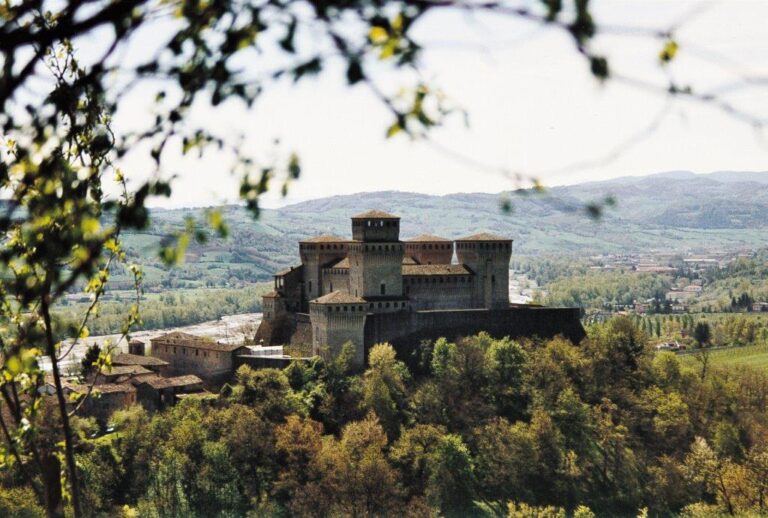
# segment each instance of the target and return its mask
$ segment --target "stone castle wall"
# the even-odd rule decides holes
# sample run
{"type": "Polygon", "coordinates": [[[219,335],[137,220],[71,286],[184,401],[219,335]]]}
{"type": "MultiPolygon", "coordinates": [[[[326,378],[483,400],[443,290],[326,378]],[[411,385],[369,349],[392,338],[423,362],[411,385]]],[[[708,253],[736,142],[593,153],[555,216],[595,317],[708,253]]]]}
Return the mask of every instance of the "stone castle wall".
{"type": "Polygon", "coordinates": [[[401,358],[407,358],[411,350],[418,345],[421,340],[443,337],[450,339],[472,335],[485,331],[495,337],[509,336],[513,338],[530,337],[550,338],[558,335],[562,335],[576,344],[586,336],[580,321],[579,308],[551,308],[531,306],[520,306],[502,309],[477,309],[421,311],[387,314],[376,314],[368,315],[365,325],[364,341],[366,349],[377,343],[388,342],[394,346],[401,358]]]}
{"type": "Polygon", "coordinates": [[[472,275],[458,275],[454,276],[407,276],[403,278],[405,295],[409,297],[412,307],[417,310],[440,309],[471,308],[473,303],[474,279],[472,275]]]}
{"type": "Polygon", "coordinates": [[[310,311],[313,354],[323,354],[322,348],[328,346],[331,357],[336,357],[341,351],[343,345],[347,342],[352,342],[356,347],[356,364],[363,365],[365,355],[364,338],[364,332],[366,316],[366,308],[364,304],[346,304],[332,305],[324,305],[312,306],[310,311]]]}
{"type": "Polygon", "coordinates": [[[384,296],[397,296],[403,294],[402,277],[402,262],[404,254],[404,248],[402,243],[356,243],[349,246],[350,273],[349,277],[350,293],[355,296],[376,298],[382,295],[382,282],[384,285],[384,296]]]}
{"type": "Polygon", "coordinates": [[[326,294],[335,291],[340,291],[344,293],[350,293],[349,278],[349,269],[341,268],[324,268],[322,271],[322,277],[323,293],[326,294]]]}
{"type": "Polygon", "coordinates": [[[509,264],[511,256],[511,242],[489,242],[457,241],[456,246],[456,252],[460,264],[464,264],[476,274],[473,307],[504,308],[509,305],[509,264]]]}
{"type": "Polygon", "coordinates": [[[420,264],[450,264],[453,256],[453,242],[406,242],[405,247],[405,255],[413,258],[420,264]]]}

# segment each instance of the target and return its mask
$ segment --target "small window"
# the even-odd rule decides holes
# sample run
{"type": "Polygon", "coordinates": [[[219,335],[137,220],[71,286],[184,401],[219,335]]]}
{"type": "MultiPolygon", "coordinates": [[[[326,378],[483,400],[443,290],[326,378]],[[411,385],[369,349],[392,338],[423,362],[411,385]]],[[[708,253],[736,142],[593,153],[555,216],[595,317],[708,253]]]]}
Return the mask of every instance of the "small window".
{"type": "Polygon", "coordinates": [[[383,295],[381,296],[386,295],[386,285],[383,281],[380,285],[380,294],[383,295]]]}

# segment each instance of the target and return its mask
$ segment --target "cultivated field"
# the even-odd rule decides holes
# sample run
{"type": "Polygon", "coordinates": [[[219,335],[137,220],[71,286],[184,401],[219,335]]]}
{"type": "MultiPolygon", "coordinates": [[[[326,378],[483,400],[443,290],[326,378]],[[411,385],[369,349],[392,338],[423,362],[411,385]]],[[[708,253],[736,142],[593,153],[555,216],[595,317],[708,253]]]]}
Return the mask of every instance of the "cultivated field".
{"type": "MultiPolygon", "coordinates": [[[[711,365],[719,366],[745,366],[768,371],[768,344],[761,344],[751,346],[737,347],[715,350],[709,352],[711,365]]],[[[698,363],[695,357],[696,353],[687,353],[680,355],[681,361],[687,365],[693,365],[698,363]]]]}

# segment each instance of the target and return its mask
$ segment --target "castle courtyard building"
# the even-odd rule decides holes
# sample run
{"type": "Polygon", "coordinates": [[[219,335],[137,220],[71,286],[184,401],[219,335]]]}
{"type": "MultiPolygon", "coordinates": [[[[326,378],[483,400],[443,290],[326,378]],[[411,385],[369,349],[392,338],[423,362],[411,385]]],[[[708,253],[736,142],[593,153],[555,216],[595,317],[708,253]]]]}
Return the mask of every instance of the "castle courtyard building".
{"type": "Polygon", "coordinates": [[[174,331],[151,339],[151,355],[164,361],[167,365],[164,372],[172,376],[177,376],[190,374],[198,376],[209,386],[215,386],[229,379],[234,367],[236,354],[245,348],[239,344],[221,343],[205,337],[201,337],[178,331],[174,331]]]}
{"type": "Polygon", "coordinates": [[[381,211],[371,210],[352,217],[352,239],[331,235],[323,235],[301,241],[299,245],[300,264],[274,274],[274,291],[264,296],[262,322],[257,333],[257,340],[264,345],[291,344],[311,344],[315,355],[327,347],[331,354],[338,354],[344,343],[351,342],[356,346],[358,366],[364,365],[368,348],[376,343],[388,341],[401,350],[418,344],[421,339],[454,338],[485,331],[497,336],[538,336],[544,338],[561,334],[576,342],[585,335],[579,320],[579,308],[549,308],[532,305],[511,305],[508,297],[509,267],[513,240],[495,234],[479,233],[453,240],[426,234],[404,241],[400,240],[400,217],[381,211]]]}

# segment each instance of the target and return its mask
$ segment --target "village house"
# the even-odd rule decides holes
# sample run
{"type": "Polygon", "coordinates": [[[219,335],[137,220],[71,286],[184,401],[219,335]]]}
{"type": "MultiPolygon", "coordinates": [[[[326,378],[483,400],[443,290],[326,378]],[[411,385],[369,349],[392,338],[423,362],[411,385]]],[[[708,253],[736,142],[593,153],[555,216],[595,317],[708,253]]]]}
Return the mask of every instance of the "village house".
{"type": "Polygon", "coordinates": [[[161,377],[153,377],[147,378],[138,383],[136,387],[138,400],[147,410],[159,410],[174,405],[180,396],[188,394],[210,394],[203,389],[203,380],[194,375],[184,375],[181,376],[165,378],[161,377]]]}
{"type": "MultiPolygon", "coordinates": [[[[129,383],[113,383],[97,384],[91,389],[89,384],[76,384],[64,381],[63,386],[64,393],[69,398],[73,393],[83,397],[90,393],[82,405],[79,415],[95,418],[102,426],[106,424],[112,413],[136,403],[137,399],[137,389],[129,383]]],[[[70,405],[77,405],[79,400],[72,399],[70,405]]],[[[49,384],[52,388],[52,380],[49,384]]]]}
{"type": "Polygon", "coordinates": [[[94,377],[97,377],[96,383],[100,384],[104,383],[108,384],[112,384],[129,382],[134,379],[149,376],[154,376],[157,374],[141,365],[113,365],[110,367],[103,366],[98,373],[90,373],[86,378],[89,383],[93,381],[94,377]]]}
{"type": "Polygon", "coordinates": [[[162,376],[166,375],[169,363],[157,357],[122,353],[112,355],[111,361],[113,368],[117,366],[123,367],[138,366],[151,371],[158,375],[162,376]]]}
{"type": "Polygon", "coordinates": [[[221,343],[205,337],[201,337],[178,331],[174,331],[151,339],[151,355],[168,363],[167,375],[179,375],[194,374],[203,380],[207,386],[215,386],[229,379],[234,370],[235,356],[240,352],[247,351],[243,345],[237,344],[221,343]]]}

